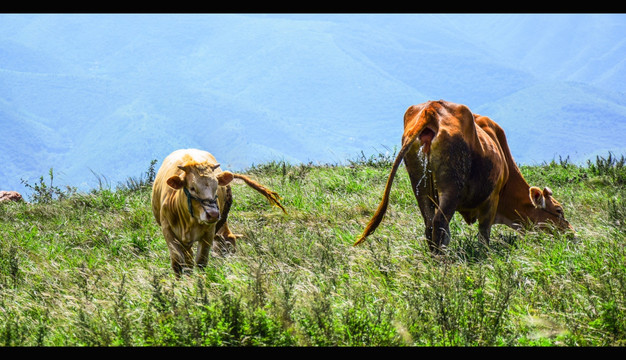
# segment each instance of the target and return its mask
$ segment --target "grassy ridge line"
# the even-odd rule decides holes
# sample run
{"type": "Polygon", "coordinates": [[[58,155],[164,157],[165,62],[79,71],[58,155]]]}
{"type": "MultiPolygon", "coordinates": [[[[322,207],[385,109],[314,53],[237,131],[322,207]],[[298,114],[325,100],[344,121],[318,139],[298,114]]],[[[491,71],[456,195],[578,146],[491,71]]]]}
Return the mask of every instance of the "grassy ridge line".
{"type": "Polygon", "coordinates": [[[624,225],[626,220],[624,160],[609,156],[581,168],[566,161],[520,168],[531,185],[549,186],[564,205],[566,216],[578,231],[575,238],[531,231],[522,235],[502,226],[494,226],[490,253],[478,252],[477,227],[465,225],[460,216],[453,217],[451,248],[446,258],[432,259],[424,242],[422,222],[406,171],[399,171],[391,195],[390,208],[377,232],[359,247],[351,246],[379,202],[390,164],[390,157],[360,158],[344,166],[291,165],[276,161],[252,167],[247,173],[282,196],[287,216],[245,185],[233,185],[234,202],[229,219],[233,232],[242,234],[236,254],[211,258],[208,267],[178,281],[172,275],[165,243],[150,211],[150,169],[143,178],[135,179],[114,191],[103,186],[86,194],[60,190],[49,183],[37,202],[1,204],[0,213],[0,345],[8,346],[216,345],[221,346],[406,346],[551,345],[584,346],[626,345],[626,259],[624,225]]]}

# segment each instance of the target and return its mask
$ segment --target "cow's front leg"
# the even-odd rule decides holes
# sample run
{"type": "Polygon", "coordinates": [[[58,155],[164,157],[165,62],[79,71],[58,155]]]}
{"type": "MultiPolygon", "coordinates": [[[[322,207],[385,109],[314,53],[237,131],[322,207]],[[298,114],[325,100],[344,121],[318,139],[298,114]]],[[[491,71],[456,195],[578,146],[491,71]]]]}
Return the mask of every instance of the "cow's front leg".
{"type": "Polygon", "coordinates": [[[164,224],[162,228],[164,237],[166,241],[169,250],[172,269],[178,277],[183,273],[189,273],[193,268],[193,263],[192,250],[190,246],[186,246],[177,238],[175,236],[168,225],[164,224]]]}
{"type": "Polygon", "coordinates": [[[213,243],[213,240],[215,235],[214,231],[213,231],[200,238],[198,242],[197,250],[195,260],[197,266],[201,268],[205,267],[207,263],[213,243]]]}
{"type": "Polygon", "coordinates": [[[491,223],[487,222],[483,222],[485,223],[479,223],[479,239],[480,243],[484,245],[485,249],[488,249],[489,247],[491,223]]]}
{"type": "Polygon", "coordinates": [[[493,224],[496,215],[499,198],[498,196],[493,196],[491,200],[487,202],[487,205],[481,210],[481,214],[478,218],[479,226],[479,240],[485,247],[487,249],[489,248],[490,234],[491,228],[493,224]]]}

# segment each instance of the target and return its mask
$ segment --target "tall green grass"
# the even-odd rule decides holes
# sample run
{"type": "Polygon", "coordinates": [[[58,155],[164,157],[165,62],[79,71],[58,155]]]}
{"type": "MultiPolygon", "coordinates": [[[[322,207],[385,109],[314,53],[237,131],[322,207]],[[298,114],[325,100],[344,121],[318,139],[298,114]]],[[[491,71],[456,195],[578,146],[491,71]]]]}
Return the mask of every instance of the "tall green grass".
{"type": "Polygon", "coordinates": [[[530,184],[551,187],[577,232],[575,237],[534,231],[521,234],[502,226],[494,226],[490,251],[480,251],[477,227],[465,224],[459,215],[452,218],[450,250],[444,257],[432,258],[425,242],[422,222],[406,171],[399,171],[391,193],[390,207],[378,231],[357,248],[352,245],[380,201],[392,158],[387,155],[368,157],[362,155],[344,165],[289,164],[278,160],[254,166],[246,172],[282,196],[286,215],[244,184],[233,184],[234,200],[229,219],[232,232],[242,234],[236,253],[212,257],[207,267],[177,279],[171,271],[166,245],[150,211],[150,184],[154,177],[154,161],[146,173],[112,189],[105,180],[87,194],[57,187],[41,178],[29,203],[0,203],[0,345],[9,346],[626,346],[626,265],[624,160],[611,154],[581,166],[562,160],[520,168],[530,184]]]}

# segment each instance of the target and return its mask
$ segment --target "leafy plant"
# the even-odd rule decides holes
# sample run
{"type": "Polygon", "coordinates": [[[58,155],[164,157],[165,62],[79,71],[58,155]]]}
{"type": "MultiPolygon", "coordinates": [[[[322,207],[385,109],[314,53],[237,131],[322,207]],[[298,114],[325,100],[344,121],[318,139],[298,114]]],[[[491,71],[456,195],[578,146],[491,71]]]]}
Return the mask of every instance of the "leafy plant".
{"type": "Polygon", "coordinates": [[[626,184],[626,159],[623,154],[619,158],[610,153],[607,158],[596,156],[596,162],[589,160],[587,162],[589,170],[593,175],[609,177],[616,185],[622,185],[626,184]]]}
{"type": "Polygon", "coordinates": [[[52,168],[50,168],[49,173],[50,182],[48,185],[44,182],[44,178],[43,174],[39,179],[39,183],[31,184],[25,179],[20,179],[24,186],[32,190],[31,201],[38,203],[50,203],[54,200],[58,200],[67,198],[76,193],[76,188],[68,186],[67,185],[65,190],[53,185],[53,181],[54,177],[52,168]]]}

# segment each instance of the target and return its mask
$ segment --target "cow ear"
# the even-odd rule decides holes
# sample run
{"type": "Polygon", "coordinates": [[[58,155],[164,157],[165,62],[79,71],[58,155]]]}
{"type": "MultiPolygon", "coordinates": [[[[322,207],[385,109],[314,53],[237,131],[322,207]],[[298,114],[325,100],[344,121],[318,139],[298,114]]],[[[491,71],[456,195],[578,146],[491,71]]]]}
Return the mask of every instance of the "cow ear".
{"type": "Polygon", "coordinates": [[[221,186],[225,186],[227,185],[232,181],[234,177],[233,173],[232,173],[228,171],[224,171],[217,175],[218,183],[221,186]]]}
{"type": "Polygon", "coordinates": [[[182,188],[184,185],[184,181],[180,176],[176,175],[174,175],[167,179],[166,183],[171,187],[174,189],[178,190],[182,188]]]}
{"type": "Polygon", "coordinates": [[[545,208],[545,199],[543,193],[541,189],[533,186],[529,189],[529,194],[531,201],[535,207],[541,208],[545,208]]]}

